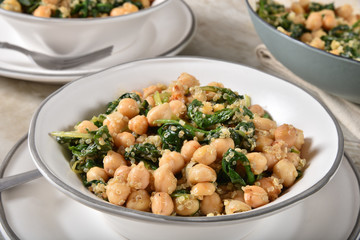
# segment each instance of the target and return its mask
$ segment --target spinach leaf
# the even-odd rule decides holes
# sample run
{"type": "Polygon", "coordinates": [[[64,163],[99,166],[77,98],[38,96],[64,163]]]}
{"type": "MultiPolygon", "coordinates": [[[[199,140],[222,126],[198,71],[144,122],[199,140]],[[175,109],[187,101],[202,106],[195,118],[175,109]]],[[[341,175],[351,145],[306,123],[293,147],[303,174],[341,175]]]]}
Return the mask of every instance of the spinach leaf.
{"type": "Polygon", "coordinates": [[[144,160],[144,163],[150,164],[150,166],[154,166],[156,169],[158,166],[158,161],[161,156],[161,155],[160,151],[156,148],[156,146],[150,143],[140,143],[130,146],[131,147],[125,149],[125,155],[124,155],[127,160],[139,162],[144,160]]]}
{"type": "Polygon", "coordinates": [[[226,108],[216,112],[213,114],[205,114],[198,110],[203,106],[203,104],[200,100],[194,99],[188,106],[188,116],[191,120],[195,122],[198,127],[202,129],[205,129],[218,123],[222,123],[228,121],[234,114],[236,110],[237,109],[232,109],[226,108]]]}
{"type": "Polygon", "coordinates": [[[129,92],[130,93],[125,93],[122,95],[117,99],[109,103],[107,107],[106,114],[109,114],[113,112],[116,108],[121,100],[125,98],[130,98],[134,100],[139,104],[141,104],[141,99],[139,95],[135,93],[129,92]]]}
{"type": "Polygon", "coordinates": [[[168,149],[172,151],[175,151],[180,152],[182,146],[184,141],[187,140],[193,139],[195,135],[193,135],[190,131],[179,124],[174,124],[169,123],[162,125],[158,130],[158,134],[160,135],[162,143],[162,148],[164,149],[168,149]]]}
{"type": "Polygon", "coordinates": [[[213,86],[203,86],[199,88],[205,91],[208,91],[217,93],[221,93],[220,98],[219,98],[214,102],[221,103],[226,103],[231,104],[235,102],[236,100],[240,99],[244,99],[244,96],[240,95],[237,94],[230,89],[213,86]]]}

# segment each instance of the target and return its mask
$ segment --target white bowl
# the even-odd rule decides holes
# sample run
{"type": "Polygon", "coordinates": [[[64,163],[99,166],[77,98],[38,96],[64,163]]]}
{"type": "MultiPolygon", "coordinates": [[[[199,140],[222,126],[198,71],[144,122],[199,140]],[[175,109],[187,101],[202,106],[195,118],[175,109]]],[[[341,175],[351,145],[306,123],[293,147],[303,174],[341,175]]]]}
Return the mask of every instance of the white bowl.
{"type": "Polygon", "coordinates": [[[129,14],[115,17],[93,18],[73,18],[69,19],[49,18],[41,18],[28,14],[9,11],[0,8],[0,17],[15,30],[19,37],[23,42],[22,47],[35,51],[52,55],[63,55],[67,56],[76,55],[80,55],[110,46],[114,46],[114,51],[120,51],[131,45],[136,39],[143,28],[152,16],[162,10],[166,10],[166,8],[172,0],[157,0],[151,7],[129,14]]]}
{"type": "Polygon", "coordinates": [[[290,207],[319,190],[327,183],[337,170],[343,154],[343,137],[339,126],[334,117],[326,107],[305,91],[296,86],[285,81],[250,68],[233,63],[210,59],[187,57],[171,57],[136,61],[116,66],[95,74],[77,80],[66,85],[47,98],[41,105],[33,117],[29,132],[29,146],[32,157],[35,163],[44,176],[55,186],[69,196],[82,203],[103,212],[111,224],[124,236],[130,239],[237,239],[248,234],[261,218],[278,213],[290,207]],[[304,131],[305,137],[304,156],[308,161],[308,165],[301,179],[297,182],[284,194],[274,201],[262,207],[246,212],[231,215],[210,217],[186,217],[162,216],[116,206],[98,198],[84,187],[76,175],[70,169],[68,161],[62,147],[48,134],[53,131],[70,129],[78,120],[87,119],[104,111],[106,104],[116,98],[123,92],[142,88],[155,83],[163,83],[168,84],[179,76],[183,72],[187,72],[195,76],[204,85],[213,81],[220,81],[227,87],[237,90],[241,94],[247,94],[251,96],[252,102],[264,106],[278,124],[289,123],[304,131]]]}

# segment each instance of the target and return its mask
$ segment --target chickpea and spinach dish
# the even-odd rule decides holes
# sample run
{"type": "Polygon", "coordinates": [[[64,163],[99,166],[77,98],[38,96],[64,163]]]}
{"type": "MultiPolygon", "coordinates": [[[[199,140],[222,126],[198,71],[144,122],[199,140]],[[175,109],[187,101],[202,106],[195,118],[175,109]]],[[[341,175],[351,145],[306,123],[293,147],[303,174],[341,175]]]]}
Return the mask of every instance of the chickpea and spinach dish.
{"type": "Polygon", "coordinates": [[[321,49],[333,54],[360,61],[360,15],[355,13],[351,5],[345,4],[341,6],[335,7],[334,3],[327,4],[323,4],[315,2],[310,2],[310,0],[300,0],[297,2],[293,2],[289,8],[272,0],[259,0],[256,11],[259,16],[278,30],[287,35],[319,49],[321,49]]]}
{"type": "Polygon", "coordinates": [[[51,133],[59,143],[71,151],[70,167],[80,178],[88,189],[99,197],[113,204],[156,214],[178,216],[210,216],[225,215],[247,211],[264,205],[278,198],[281,193],[293,185],[303,173],[307,161],[301,157],[301,149],[304,143],[304,132],[289,124],[278,125],[260,105],[251,103],[250,96],[240,95],[217,81],[201,87],[196,77],[183,72],[177,79],[167,86],[160,84],[149,86],[141,91],[128,92],[106,105],[107,110],[103,113],[78,123],[72,131],[60,131],[51,133]]]}
{"type": "Polygon", "coordinates": [[[114,16],[118,16],[136,12],[142,9],[151,7],[153,0],[0,0],[0,7],[6,10],[28,14],[31,14],[38,17],[52,18],[92,18],[114,16]]]}

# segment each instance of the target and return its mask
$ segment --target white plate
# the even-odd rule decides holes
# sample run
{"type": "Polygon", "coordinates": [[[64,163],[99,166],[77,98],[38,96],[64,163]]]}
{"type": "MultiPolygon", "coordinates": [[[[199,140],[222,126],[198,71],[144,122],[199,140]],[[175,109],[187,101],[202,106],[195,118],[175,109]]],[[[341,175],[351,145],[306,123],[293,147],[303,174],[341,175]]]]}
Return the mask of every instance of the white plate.
{"type": "MultiPolygon", "coordinates": [[[[43,178],[41,178],[6,191],[1,194],[1,203],[6,216],[1,212],[1,231],[6,239],[16,239],[16,235],[21,239],[105,239],[124,239],[108,225],[102,213],[87,207],[68,197],[59,191],[43,178]]],[[[263,219],[258,227],[245,238],[246,240],[267,239],[275,239],[279,240],[286,239],[356,239],[359,234],[359,223],[360,194],[359,175],[355,172],[353,164],[344,157],[337,172],[327,185],[319,191],[298,204],[278,214],[263,219]]],[[[23,138],[13,150],[13,154],[9,155],[4,161],[10,161],[5,171],[5,177],[35,168],[28,149],[26,138],[23,138]]],[[[0,170],[0,177],[5,167],[4,163],[0,170]]]]}
{"type": "MultiPolygon", "coordinates": [[[[0,49],[0,75],[8,77],[32,81],[56,83],[65,83],[91,73],[122,63],[139,59],[161,56],[171,56],[175,55],[183,49],[191,40],[194,35],[196,28],[196,24],[194,15],[188,5],[181,0],[177,1],[172,1],[171,5],[161,11],[158,15],[154,16],[141,33],[137,41],[128,48],[124,50],[114,52],[111,56],[99,61],[86,65],[70,69],[58,71],[59,70],[49,70],[39,67],[23,54],[10,50],[0,49]]],[[[0,35],[0,41],[21,45],[22,41],[13,30],[10,26],[9,26],[0,18],[0,28],[2,33],[0,35]]]]}

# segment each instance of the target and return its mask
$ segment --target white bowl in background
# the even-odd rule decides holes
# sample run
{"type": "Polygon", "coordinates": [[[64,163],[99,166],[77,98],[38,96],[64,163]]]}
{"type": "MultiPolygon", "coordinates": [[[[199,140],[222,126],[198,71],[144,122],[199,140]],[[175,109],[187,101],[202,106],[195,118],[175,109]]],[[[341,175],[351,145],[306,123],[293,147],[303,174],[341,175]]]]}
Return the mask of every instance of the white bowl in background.
{"type": "Polygon", "coordinates": [[[339,126],[333,115],[325,106],[304,90],[288,82],[248,67],[233,63],[216,60],[192,57],[166,57],[141,60],[116,66],[95,74],[87,76],[69,83],[48,97],[40,106],[32,118],[29,134],[29,146],[31,155],[36,165],[47,180],[67,195],[76,200],[90,207],[103,212],[110,225],[114,226],[117,231],[128,239],[239,239],[251,232],[254,226],[261,223],[261,219],[280,212],[292,206],[321,189],[332,177],[336,171],[343,155],[343,137],[339,126]],[[221,82],[227,87],[250,96],[253,104],[260,104],[270,113],[277,124],[288,123],[304,131],[305,143],[302,152],[308,163],[302,178],[276,200],[264,206],[245,212],[229,215],[210,217],[194,217],[162,216],[146,212],[142,212],[111,204],[97,197],[84,186],[75,173],[71,171],[67,157],[62,146],[48,134],[53,131],[64,130],[70,130],[77,121],[88,119],[105,111],[107,103],[115,99],[124,91],[139,90],[152,84],[161,83],[167,84],[176,79],[183,71],[195,76],[202,85],[215,81],[221,82]]]}
{"type": "Polygon", "coordinates": [[[21,13],[5,10],[0,7],[0,16],[6,23],[12,27],[23,41],[22,47],[35,51],[55,56],[60,55],[67,56],[84,54],[110,46],[114,46],[114,51],[119,51],[128,47],[135,41],[142,29],[153,15],[158,13],[158,11],[165,11],[171,0],[156,0],[152,6],[134,13],[114,17],[92,18],[66,18],[62,19],[58,18],[46,18],[36,17],[30,14],[21,13]]]}

